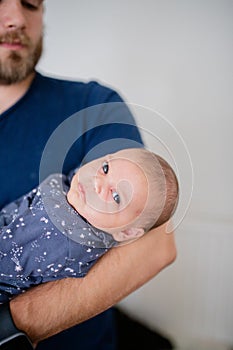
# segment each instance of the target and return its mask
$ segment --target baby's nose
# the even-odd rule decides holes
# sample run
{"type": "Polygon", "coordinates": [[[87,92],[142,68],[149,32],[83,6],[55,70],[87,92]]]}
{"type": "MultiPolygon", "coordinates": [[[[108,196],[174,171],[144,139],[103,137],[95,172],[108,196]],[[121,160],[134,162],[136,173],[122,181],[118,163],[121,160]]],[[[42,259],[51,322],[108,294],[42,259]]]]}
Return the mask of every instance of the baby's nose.
{"type": "Polygon", "coordinates": [[[97,194],[100,194],[103,190],[103,181],[100,176],[95,176],[95,190],[97,194]]]}
{"type": "Polygon", "coordinates": [[[94,184],[96,193],[99,194],[101,191],[101,187],[99,179],[96,177],[95,178],[94,184]]]}
{"type": "Polygon", "coordinates": [[[108,189],[108,185],[104,179],[100,176],[96,176],[95,179],[95,189],[96,193],[104,197],[105,196],[107,196],[108,189]]]}

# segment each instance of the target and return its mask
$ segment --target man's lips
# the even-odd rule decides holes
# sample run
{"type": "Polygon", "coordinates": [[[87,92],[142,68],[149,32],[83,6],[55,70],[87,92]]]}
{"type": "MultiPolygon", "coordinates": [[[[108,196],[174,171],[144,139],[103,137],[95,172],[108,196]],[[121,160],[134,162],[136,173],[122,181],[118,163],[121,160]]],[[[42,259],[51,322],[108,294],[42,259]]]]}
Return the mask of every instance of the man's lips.
{"type": "Polygon", "coordinates": [[[15,50],[19,50],[25,48],[26,46],[20,42],[0,42],[0,46],[8,49],[15,50]]]}
{"type": "Polygon", "coordinates": [[[24,33],[20,32],[10,32],[12,33],[7,33],[0,36],[0,46],[6,48],[15,50],[24,48],[30,45],[30,39],[24,33]]]}

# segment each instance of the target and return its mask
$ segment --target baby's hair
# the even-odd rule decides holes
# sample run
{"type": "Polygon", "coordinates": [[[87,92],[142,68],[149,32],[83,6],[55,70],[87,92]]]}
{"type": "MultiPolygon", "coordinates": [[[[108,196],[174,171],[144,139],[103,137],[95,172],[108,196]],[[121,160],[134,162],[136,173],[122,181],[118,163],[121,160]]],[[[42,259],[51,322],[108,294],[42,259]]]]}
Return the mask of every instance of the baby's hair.
{"type": "Polygon", "coordinates": [[[148,196],[148,200],[144,210],[134,225],[142,227],[145,232],[153,228],[155,228],[165,223],[171,218],[175,211],[178,203],[179,189],[178,181],[174,171],[167,161],[160,156],[143,148],[139,148],[137,152],[132,152],[132,159],[135,160],[142,169],[148,180],[149,191],[148,196]]]}
{"type": "Polygon", "coordinates": [[[166,184],[165,202],[164,207],[159,217],[151,228],[155,228],[163,224],[169,220],[173,215],[176,209],[178,204],[179,192],[179,186],[178,182],[177,177],[174,171],[167,161],[158,155],[155,155],[157,158],[159,162],[163,172],[165,178],[166,184]]]}

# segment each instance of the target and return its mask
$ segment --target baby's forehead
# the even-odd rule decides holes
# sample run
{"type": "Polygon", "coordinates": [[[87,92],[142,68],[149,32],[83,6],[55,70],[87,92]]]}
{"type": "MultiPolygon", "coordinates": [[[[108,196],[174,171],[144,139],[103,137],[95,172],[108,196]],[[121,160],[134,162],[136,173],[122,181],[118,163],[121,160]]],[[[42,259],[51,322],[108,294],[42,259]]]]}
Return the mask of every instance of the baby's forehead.
{"type": "MultiPolygon", "coordinates": [[[[131,175],[139,176],[143,176],[147,178],[147,174],[144,170],[144,166],[142,162],[141,163],[140,158],[137,153],[137,152],[133,151],[133,152],[126,150],[123,150],[110,154],[106,160],[107,160],[113,168],[114,165],[118,168],[122,170],[122,176],[125,177],[127,173],[127,177],[131,178],[133,176],[131,175]]],[[[115,166],[114,169],[116,169],[115,166]]]]}
{"type": "Polygon", "coordinates": [[[109,158],[112,159],[123,159],[127,160],[132,161],[136,159],[138,159],[138,155],[136,150],[123,149],[111,154],[109,154],[109,158]]]}

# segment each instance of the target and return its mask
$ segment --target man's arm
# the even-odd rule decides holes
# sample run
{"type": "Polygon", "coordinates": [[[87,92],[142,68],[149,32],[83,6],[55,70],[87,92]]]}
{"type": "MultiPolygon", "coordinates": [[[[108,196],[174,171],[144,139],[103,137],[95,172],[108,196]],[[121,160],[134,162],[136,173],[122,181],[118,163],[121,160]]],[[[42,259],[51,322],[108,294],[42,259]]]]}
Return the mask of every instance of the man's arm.
{"type": "Polygon", "coordinates": [[[20,295],[11,301],[10,305],[13,318],[17,327],[26,332],[33,342],[38,342],[61,331],[84,321],[107,309],[121,300],[156,275],[164,268],[175,260],[176,256],[176,249],[173,233],[165,234],[165,225],[153,230],[134,242],[117,248],[113,248],[96,263],[89,272],[86,277],[80,279],[72,278],[68,278],[53,282],[46,283],[33,288],[27,292],[20,295]]]}

